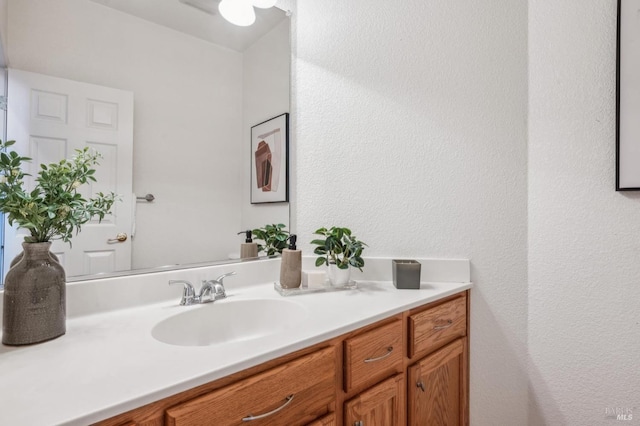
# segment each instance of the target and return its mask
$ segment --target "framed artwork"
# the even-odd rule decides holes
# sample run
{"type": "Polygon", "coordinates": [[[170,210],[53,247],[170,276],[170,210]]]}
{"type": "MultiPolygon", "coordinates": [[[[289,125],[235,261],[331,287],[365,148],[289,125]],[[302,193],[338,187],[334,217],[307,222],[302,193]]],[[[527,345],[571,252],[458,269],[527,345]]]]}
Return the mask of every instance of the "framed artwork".
{"type": "Polygon", "coordinates": [[[618,0],[617,49],[617,86],[616,95],[617,101],[616,116],[616,191],[640,190],[640,21],[638,17],[640,13],[640,0],[618,0]]]}
{"type": "Polygon", "coordinates": [[[288,202],[289,186],[288,148],[289,144],[289,114],[285,113],[251,127],[251,186],[250,191],[252,204],[288,202]]]}

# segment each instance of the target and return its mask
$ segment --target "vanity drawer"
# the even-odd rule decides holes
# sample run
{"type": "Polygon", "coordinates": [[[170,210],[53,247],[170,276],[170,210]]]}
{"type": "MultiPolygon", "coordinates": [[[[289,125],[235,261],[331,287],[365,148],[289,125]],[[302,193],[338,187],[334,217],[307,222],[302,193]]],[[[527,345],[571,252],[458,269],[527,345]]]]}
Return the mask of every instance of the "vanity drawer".
{"type": "Polygon", "coordinates": [[[335,399],[336,368],[335,361],[335,347],[330,347],[305,356],[181,404],[166,410],[166,425],[208,425],[225,426],[245,424],[242,419],[271,413],[260,420],[252,422],[261,425],[286,425],[294,426],[307,424],[327,413],[329,406],[335,399]]]}
{"type": "Polygon", "coordinates": [[[402,322],[399,318],[391,323],[348,339],[344,342],[345,390],[348,392],[357,387],[366,383],[371,383],[391,375],[402,368],[402,322]]]}
{"type": "Polygon", "coordinates": [[[409,357],[412,358],[418,354],[426,354],[459,337],[466,336],[466,294],[444,303],[415,314],[409,316],[408,324],[409,334],[409,357]]]}
{"type": "Polygon", "coordinates": [[[326,416],[311,423],[306,426],[337,426],[336,416],[335,413],[331,413],[326,416]]]}

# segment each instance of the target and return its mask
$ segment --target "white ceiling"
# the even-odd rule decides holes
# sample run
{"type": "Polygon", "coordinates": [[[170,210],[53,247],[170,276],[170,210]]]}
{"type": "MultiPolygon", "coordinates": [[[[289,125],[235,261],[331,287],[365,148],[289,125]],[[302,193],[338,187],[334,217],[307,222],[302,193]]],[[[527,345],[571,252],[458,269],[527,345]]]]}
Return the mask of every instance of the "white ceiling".
{"type": "Polygon", "coordinates": [[[275,7],[268,9],[261,9],[255,8],[256,16],[256,21],[251,27],[238,27],[226,21],[218,12],[219,0],[90,0],[106,6],[154,23],[158,24],[237,51],[242,52],[287,17],[285,12],[275,7]]]}

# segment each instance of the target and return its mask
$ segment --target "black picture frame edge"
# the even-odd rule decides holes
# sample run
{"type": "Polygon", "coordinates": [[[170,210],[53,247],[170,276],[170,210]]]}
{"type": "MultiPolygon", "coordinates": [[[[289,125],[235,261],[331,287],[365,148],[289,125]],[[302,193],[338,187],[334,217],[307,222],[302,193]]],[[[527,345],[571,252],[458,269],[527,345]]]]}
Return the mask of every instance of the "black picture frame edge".
{"type": "Polygon", "coordinates": [[[622,0],[617,0],[617,17],[616,40],[616,127],[615,131],[616,135],[616,154],[615,170],[616,174],[615,179],[615,188],[617,192],[626,191],[640,191],[640,187],[626,187],[624,188],[620,187],[620,85],[621,63],[621,20],[622,0]]]}
{"type": "Polygon", "coordinates": [[[250,127],[250,158],[249,162],[250,166],[250,183],[249,181],[250,189],[249,196],[251,205],[274,204],[280,204],[289,202],[289,148],[289,113],[285,112],[250,127]],[[252,185],[254,177],[253,159],[252,158],[253,154],[252,145],[253,129],[256,127],[285,115],[285,200],[281,201],[252,202],[252,192],[253,190],[252,185]]]}

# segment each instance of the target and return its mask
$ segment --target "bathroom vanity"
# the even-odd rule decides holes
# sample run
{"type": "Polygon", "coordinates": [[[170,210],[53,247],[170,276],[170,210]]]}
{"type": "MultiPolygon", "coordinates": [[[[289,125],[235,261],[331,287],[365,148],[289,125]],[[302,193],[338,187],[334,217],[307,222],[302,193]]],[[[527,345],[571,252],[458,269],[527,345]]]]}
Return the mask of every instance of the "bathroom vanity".
{"type": "Polygon", "coordinates": [[[263,425],[310,425],[317,426],[344,425],[390,426],[413,425],[468,425],[468,290],[454,295],[402,312],[340,336],[278,358],[104,421],[99,425],[233,425],[245,422],[263,425]]]}
{"type": "Polygon", "coordinates": [[[79,425],[211,425],[244,424],[271,425],[383,425],[468,424],[468,380],[469,298],[468,261],[423,261],[424,274],[420,290],[397,290],[390,281],[390,259],[369,259],[364,275],[356,276],[358,288],[347,291],[282,297],[264,277],[278,277],[280,259],[152,274],[68,285],[68,309],[67,334],[50,342],[23,347],[0,346],[0,374],[4,389],[0,403],[0,423],[13,425],[54,424],[79,425]],[[180,306],[180,288],[168,285],[169,280],[186,279],[198,286],[201,281],[236,270],[237,275],[224,281],[228,298],[204,305],[180,306]]]}

